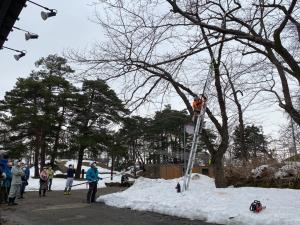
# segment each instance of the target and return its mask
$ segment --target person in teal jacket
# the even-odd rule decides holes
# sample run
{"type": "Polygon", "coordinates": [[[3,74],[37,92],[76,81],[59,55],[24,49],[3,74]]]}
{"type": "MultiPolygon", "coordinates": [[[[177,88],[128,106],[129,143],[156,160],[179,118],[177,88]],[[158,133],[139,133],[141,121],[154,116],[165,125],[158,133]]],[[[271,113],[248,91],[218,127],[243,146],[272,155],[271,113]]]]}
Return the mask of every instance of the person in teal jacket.
{"type": "Polygon", "coordinates": [[[98,177],[99,173],[97,168],[96,166],[96,162],[92,162],[90,163],[90,167],[87,171],[86,174],[86,178],[88,182],[89,186],[89,189],[87,195],[87,203],[92,203],[96,201],[96,196],[98,180],[102,180],[102,178],[98,177]]]}

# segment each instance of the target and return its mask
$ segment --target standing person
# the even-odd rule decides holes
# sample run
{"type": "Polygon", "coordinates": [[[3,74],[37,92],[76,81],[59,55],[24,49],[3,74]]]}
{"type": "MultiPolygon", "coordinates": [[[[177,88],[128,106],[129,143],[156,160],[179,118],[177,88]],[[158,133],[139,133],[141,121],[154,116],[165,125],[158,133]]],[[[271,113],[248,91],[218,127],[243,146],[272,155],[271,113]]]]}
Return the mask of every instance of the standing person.
{"type": "Polygon", "coordinates": [[[49,181],[48,184],[48,191],[53,191],[51,189],[53,177],[54,175],[54,171],[50,165],[48,168],[49,181]]]}
{"type": "MultiPolygon", "coordinates": [[[[3,157],[4,158],[0,160],[1,165],[2,163],[3,172],[5,173],[5,177],[7,177],[2,181],[1,192],[3,197],[2,201],[5,201],[3,202],[8,203],[8,196],[11,184],[12,175],[11,174],[11,169],[12,165],[11,162],[8,161],[9,156],[6,154],[4,154],[3,157]]],[[[1,199],[0,201],[1,203],[1,199]]]]}
{"type": "Polygon", "coordinates": [[[48,181],[49,175],[48,177],[47,167],[44,166],[42,171],[40,173],[40,184],[39,193],[39,197],[44,196],[45,198],[46,194],[46,190],[48,189],[48,181]],[[43,191],[43,196],[42,193],[42,189],[43,191]]]}
{"type": "Polygon", "coordinates": [[[5,203],[8,203],[8,196],[10,191],[12,179],[12,172],[11,174],[12,167],[12,163],[11,161],[7,161],[7,166],[5,171],[6,175],[6,178],[4,182],[5,194],[5,199],[4,197],[5,203]]]}
{"type": "Polygon", "coordinates": [[[30,175],[30,171],[28,165],[26,165],[23,161],[21,164],[21,167],[24,173],[24,176],[21,177],[22,181],[21,189],[20,198],[21,199],[25,198],[23,196],[24,192],[25,194],[25,189],[28,184],[28,182],[30,175]]]}
{"type": "Polygon", "coordinates": [[[4,166],[2,162],[0,160],[0,204],[2,204],[2,202],[5,202],[4,197],[5,199],[5,195],[4,182],[6,178],[6,173],[4,171],[4,166]]]}
{"type": "Polygon", "coordinates": [[[73,165],[70,164],[67,171],[67,177],[66,186],[64,191],[64,195],[70,195],[71,188],[73,183],[74,178],[75,170],[73,166],[73,165]]]}
{"type": "Polygon", "coordinates": [[[12,177],[11,185],[8,197],[8,205],[18,205],[15,202],[16,196],[20,194],[20,191],[22,182],[21,178],[24,174],[24,173],[21,167],[21,162],[18,160],[14,160],[14,166],[13,166],[11,171],[12,177]]]}
{"type": "Polygon", "coordinates": [[[103,179],[98,177],[99,173],[97,168],[96,166],[96,162],[92,162],[90,163],[90,167],[87,171],[86,174],[86,178],[89,184],[89,189],[87,195],[87,203],[92,203],[96,201],[96,196],[98,180],[101,179],[101,180],[103,179]]]}

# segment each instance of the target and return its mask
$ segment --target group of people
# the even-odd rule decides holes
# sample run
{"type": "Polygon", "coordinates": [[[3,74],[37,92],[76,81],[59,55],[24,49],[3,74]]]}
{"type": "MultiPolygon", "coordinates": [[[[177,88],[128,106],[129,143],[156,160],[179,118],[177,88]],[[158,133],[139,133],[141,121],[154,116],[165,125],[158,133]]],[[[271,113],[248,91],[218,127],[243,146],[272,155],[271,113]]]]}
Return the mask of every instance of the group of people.
{"type": "Polygon", "coordinates": [[[17,205],[16,201],[15,203],[16,198],[21,199],[25,198],[23,196],[25,192],[25,189],[28,184],[28,180],[30,175],[30,171],[28,165],[27,165],[23,162],[20,160],[15,160],[12,162],[9,158],[7,154],[4,154],[0,160],[0,204],[5,203],[9,205],[17,205]]]}
{"type": "MultiPolygon", "coordinates": [[[[30,173],[29,166],[20,160],[14,160],[13,163],[9,160],[7,155],[4,155],[0,161],[0,204],[5,203],[9,205],[17,205],[16,198],[20,199],[24,198],[25,189],[28,184],[30,173]]],[[[86,173],[86,182],[89,186],[86,199],[87,203],[91,203],[96,202],[97,185],[99,180],[101,180],[95,161],[92,161],[89,168],[86,173]]],[[[46,192],[51,190],[54,172],[51,166],[44,166],[40,172],[39,183],[39,197],[43,197],[46,196],[46,192]]],[[[73,185],[75,170],[73,165],[68,165],[66,185],[64,191],[64,195],[70,195],[71,189],[73,185]]]]}

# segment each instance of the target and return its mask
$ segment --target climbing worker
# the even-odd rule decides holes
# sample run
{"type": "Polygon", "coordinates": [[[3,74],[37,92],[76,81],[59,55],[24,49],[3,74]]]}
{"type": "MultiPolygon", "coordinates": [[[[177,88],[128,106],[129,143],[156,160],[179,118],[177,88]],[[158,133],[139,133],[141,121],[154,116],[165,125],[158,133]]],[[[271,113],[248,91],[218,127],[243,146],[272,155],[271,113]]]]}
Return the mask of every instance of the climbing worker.
{"type": "Polygon", "coordinates": [[[194,110],[194,112],[193,116],[192,121],[195,122],[197,117],[200,113],[203,106],[207,99],[204,95],[201,95],[201,97],[197,96],[195,97],[193,101],[192,106],[194,110]]]}

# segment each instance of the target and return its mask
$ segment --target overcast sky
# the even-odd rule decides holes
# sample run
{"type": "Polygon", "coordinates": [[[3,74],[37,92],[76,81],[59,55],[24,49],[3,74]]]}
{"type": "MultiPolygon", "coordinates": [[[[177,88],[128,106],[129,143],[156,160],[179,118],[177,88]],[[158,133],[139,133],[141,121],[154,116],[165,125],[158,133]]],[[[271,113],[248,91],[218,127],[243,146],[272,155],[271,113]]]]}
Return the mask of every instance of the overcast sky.
{"type": "MultiPolygon", "coordinates": [[[[104,36],[100,26],[93,23],[89,20],[93,17],[95,10],[91,4],[94,0],[35,0],[36,2],[49,8],[53,8],[58,10],[57,16],[44,21],[41,18],[40,13],[42,9],[28,2],[27,7],[23,9],[20,15],[20,20],[16,22],[15,26],[28,30],[39,35],[39,39],[26,41],[23,32],[16,30],[10,33],[8,40],[4,45],[13,48],[27,51],[27,55],[18,61],[13,58],[14,52],[4,49],[0,51],[0,63],[1,73],[0,94],[1,100],[6,92],[12,89],[18,77],[25,77],[29,75],[30,71],[34,69],[34,62],[40,58],[45,57],[50,54],[61,54],[68,49],[84,49],[90,47],[96,41],[104,40],[104,36]]],[[[263,125],[266,134],[275,136],[282,122],[283,113],[279,111],[273,112],[279,108],[274,105],[274,109],[269,108],[251,113],[251,117],[249,121],[257,122],[256,126],[263,125]]],[[[172,108],[178,106],[177,100],[173,100],[172,108]]]]}
{"type": "Polygon", "coordinates": [[[36,0],[34,1],[49,8],[53,8],[59,10],[56,17],[49,18],[45,21],[41,18],[40,13],[43,9],[28,2],[26,8],[24,8],[19,17],[20,21],[16,21],[15,26],[32,32],[39,35],[39,39],[26,41],[24,37],[24,32],[16,30],[10,33],[8,39],[3,46],[5,46],[20,50],[26,50],[27,52],[26,56],[17,61],[13,57],[13,55],[18,53],[4,49],[0,51],[0,64],[1,72],[0,95],[2,99],[6,92],[12,89],[18,77],[26,77],[34,67],[34,62],[40,58],[54,53],[62,54],[63,51],[69,48],[80,49],[88,47],[88,43],[92,43],[96,40],[101,40],[103,37],[100,27],[90,21],[94,13],[94,8],[91,4],[92,0],[36,0]]]}

